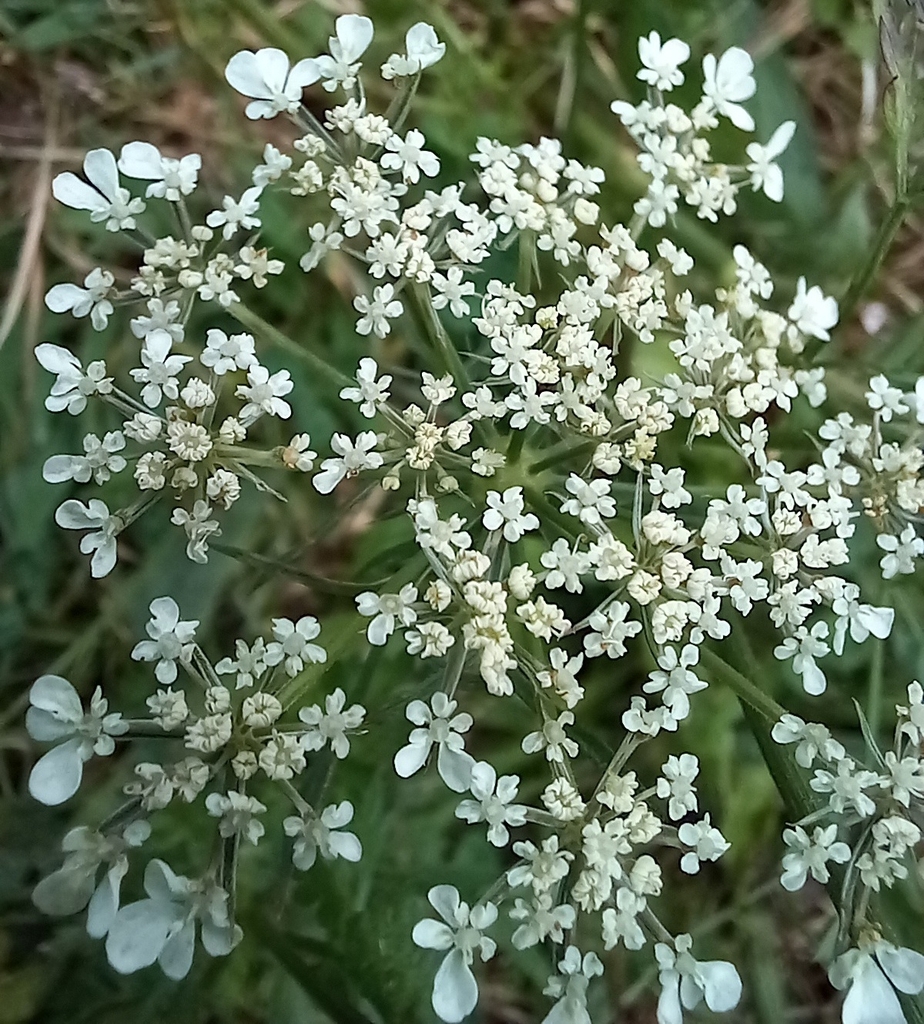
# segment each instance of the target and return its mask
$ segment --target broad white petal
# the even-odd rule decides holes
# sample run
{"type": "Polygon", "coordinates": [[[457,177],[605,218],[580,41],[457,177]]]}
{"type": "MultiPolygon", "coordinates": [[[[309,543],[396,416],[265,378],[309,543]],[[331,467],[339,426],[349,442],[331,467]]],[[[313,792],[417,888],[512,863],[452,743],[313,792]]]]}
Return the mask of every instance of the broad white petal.
{"type": "Polygon", "coordinates": [[[88,291],[72,283],[61,283],[52,287],[45,295],[45,303],[48,309],[55,313],[63,313],[71,310],[88,296],[88,291]]]}
{"type": "Polygon", "coordinates": [[[99,522],[95,517],[91,516],[87,508],[79,501],[75,499],[69,499],[60,505],[55,513],[55,522],[64,529],[89,529],[99,527],[99,522]]]}
{"type": "Polygon", "coordinates": [[[269,47],[258,50],[255,55],[256,64],[271,95],[275,93],[283,93],[289,69],[289,57],[279,48],[269,47]]]}
{"type": "Polygon", "coordinates": [[[36,358],[42,367],[51,373],[60,374],[67,374],[72,373],[80,367],[79,361],[68,349],[49,343],[44,343],[36,347],[35,352],[36,358]]]}
{"type": "Polygon", "coordinates": [[[440,744],[437,761],[438,772],[449,789],[457,793],[465,792],[469,788],[471,781],[472,769],[475,763],[474,758],[463,751],[454,751],[445,744],[440,744]]]}
{"type": "Polygon", "coordinates": [[[408,744],[396,753],[394,760],[395,772],[402,778],[408,778],[419,770],[425,763],[432,745],[430,742],[419,744],[408,744]]]}
{"type": "Polygon", "coordinates": [[[865,957],[861,963],[848,992],[842,1008],[842,1024],[908,1024],[895,991],[879,968],[870,957],[865,957]]]}
{"type": "Polygon", "coordinates": [[[297,62],[292,68],[289,73],[286,84],[289,92],[295,87],[302,89],[317,82],[320,77],[320,70],[315,58],[306,58],[297,62]]]}
{"type": "Polygon", "coordinates": [[[72,735],[74,731],[74,723],[56,716],[47,710],[31,707],[26,712],[26,727],[29,734],[32,738],[40,742],[59,742],[72,735]]]}
{"type": "Polygon", "coordinates": [[[912,949],[891,947],[883,945],[877,949],[876,956],[887,977],[898,990],[907,994],[916,994],[924,990],[924,955],[912,949]]]}
{"type": "Polygon", "coordinates": [[[412,932],[412,938],[415,944],[421,947],[439,950],[446,950],[451,948],[453,943],[453,933],[451,928],[445,923],[429,918],[417,922],[412,932]]]}
{"type": "Polygon", "coordinates": [[[226,66],[225,77],[229,84],[237,91],[245,96],[256,99],[271,99],[271,92],[268,88],[262,74],[256,55],[252,51],[244,50],[233,55],[226,66]]]}
{"type": "Polygon", "coordinates": [[[51,674],[47,674],[38,678],[31,687],[29,697],[31,706],[59,715],[63,719],[73,722],[80,720],[84,714],[80,698],[75,688],[65,678],[51,674]]]}
{"type": "Polygon", "coordinates": [[[161,153],[153,144],[141,141],[136,141],[125,144],[122,148],[118,163],[118,168],[129,177],[147,180],[157,180],[163,178],[163,162],[161,153]]]}
{"type": "Polygon", "coordinates": [[[443,884],[433,887],[429,890],[427,898],[431,905],[444,920],[451,925],[455,925],[455,913],[460,904],[460,898],[458,890],[452,885],[443,884]]]}
{"type": "Polygon", "coordinates": [[[360,840],[354,833],[346,832],[333,832],[329,838],[329,848],[334,855],[351,862],[358,862],[362,856],[362,848],[360,840]]]}
{"type": "Polygon", "coordinates": [[[186,920],[181,928],[166,941],[157,959],[166,976],[174,980],[180,980],[188,974],[192,964],[195,945],[195,920],[191,917],[186,920]]]}
{"type": "Polygon", "coordinates": [[[99,211],[108,209],[109,203],[96,189],[89,185],[72,172],[63,172],[55,177],[52,183],[52,195],[61,203],[71,208],[92,211],[99,211]]]}
{"type": "Polygon", "coordinates": [[[735,1007],[741,998],[742,984],[737,971],[733,964],[723,961],[699,962],[699,971],[706,1004],[713,1012],[725,1012],[735,1007]]]}
{"type": "Polygon", "coordinates": [[[341,47],[341,57],[344,63],[353,64],[359,59],[371,43],[374,32],[373,22],[369,18],[359,15],[351,14],[338,17],[335,23],[336,35],[341,47]]]}
{"type": "Polygon", "coordinates": [[[459,1024],[475,1007],[478,1000],[478,989],[476,980],[470,968],[465,964],[461,950],[454,949],[444,959],[435,977],[432,996],[433,1009],[440,1018],[448,1024],[459,1024]]]}
{"type": "Polygon", "coordinates": [[[117,545],[114,537],[108,537],[97,549],[90,560],[91,576],[96,579],[107,576],[117,562],[117,545]]]}
{"type": "Polygon", "coordinates": [[[124,974],[131,973],[153,964],[161,953],[170,931],[176,920],[176,909],[174,905],[160,900],[145,899],[120,908],[112,923],[106,939],[106,951],[110,963],[115,970],[124,974]]]}
{"type": "Polygon", "coordinates": [[[119,187],[118,171],[114,155],[108,149],[100,148],[89,151],[86,155],[83,164],[84,172],[91,183],[111,202],[116,198],[119,187]]]}
{"type": "Polygon", "coordinates": [[[446,45],[438,40],[436,33],[432,26],[424,22],[418,22],[407,31],[405,40],[407,56],[416,59],[421,70],[430,67],[441,59],[445,53],[446,45]]]}
{"type": "Polygon", "coordinates": [[[34,765],[30,774],[28,786],[30,794],[38,801],[47,805],[53,806],[63,803],[76,793],[81,783],[84,760],[81,754],[82,741],[74,738],[51,749],[34,765]]]}
{"type": "Polygon", "coordinates": [[[32,902],[44,914],[59,916],[74,914],[86,907],[93,893],[95,885],[95,872],[89,873],[83,869],[70,870],[62,868],[43,879],[37,884],[32,894],[32,902]]]}
{"type": "Polygon", "coordinates": [[[119,907],[119,899],[121,876],[118,872],[109,869],[104,876],[89,902],[87,921],[87,933],[94,938],[102,938],[108,933],[119,907]]]}

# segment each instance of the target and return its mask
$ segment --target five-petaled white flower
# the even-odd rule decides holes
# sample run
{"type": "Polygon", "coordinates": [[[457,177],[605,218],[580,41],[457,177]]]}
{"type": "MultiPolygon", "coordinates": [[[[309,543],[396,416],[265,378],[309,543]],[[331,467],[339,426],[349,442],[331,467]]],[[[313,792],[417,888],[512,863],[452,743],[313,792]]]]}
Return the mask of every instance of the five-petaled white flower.
{"type": "Polygon", "coordinates": [[[408,29],[405,39],[405,54],[392,54],[381,70],[383,78],[387,80],[414,75],[438,62],[445,55],[446,45],[439,41],[432,26],[424,22],[418,22],[408,29]]]}
{"type": "Polygon", "coordinates": [[[246,400],[239,414],[239,421],[245,426],[250,426],[262,415],[276,416],[282,419],[288,419],[291,415],[291,405],[282,399],[293,390],[294,385],[288,370],[283,369],[271,374],[266,367],[256,364],[248,368],[248,384],[238,385],[235,392],[236,396],[246,400]]]}
{"type": "Polygon", "coordinates": [[[91,554],[91,575],[95,578],[103,577],[111,571],[117,559],[117,546],[116,539],[124,524],[120,516],[110,513],[108,507],[101,499],[92,498],[86,505],[75,499],[69,499],[56,509],[55,522],[64,529],[89,530],[80,540],[80,551],[84,554],[91,554]]]}
{"type": "Polygon", "coordinates": [[[842,1024],[905,1024],[906,1018],[895,990],[911,995],[921,992],[924,987],[924,956],[912,949],[895,946],[884,940],[877,938],[871,941],[861,942],[860,948],[850,949],[837,958],[828,970],[830,981],[839,991],[849,987],[842,1009],[842,1024]]]}
{"type": "Polygon", "coordinates": [[[98,331],[104,330],[114,307],[110,299],[114,284],[113,274],[100,268],[95,268],[85,277],[83,288],[71,283],[61,283],[53,286],[45,296],[45,304],[52,312],[59,313],[70,311],[73,316],[79,319],[89,314],[92,327],[98,331]]]}
{"type": "Polygon", "coordinates": [[[151,181],[146,190],[146,197],[163,198],[176,203],[184,196],[191,194],[196,188],[198,175],[201,165],[201,155],[189,154],[179,159],[164,157],[157,147],[148,142],[136,141],[125,144],[122,148],[118,163],[119,170],[128,177],[151,181]]]}
{"type": "Polygon", "coordinates": [[[361,725],[366,713],[363,706],[356,704],[344,710],[346,698],[344,691],[338,687],[325,698],[325,707],[323,711],[318,705],[301,708],[298,718],[308,727],[302,738],[304,749],[311,751],[320,750],[329,742],[333,753],[339,759],[345,758],[349,752],[350,744],[345,731],[357,729],[361,725]]]}
{"type": "Polygon", "coordinates": [[[448,788],[457,793],[465,792],[469,787],[474,759],[464,751],[463,735],[473,724],[472,716],[466,712],[456,713],[457,703],[441,691],[432,696],[429,706],[422,700],[411,701],[406,708],[406,716],[416,727],[410,734],[408,744],[396,753],[394,760],[395,771],[402,779],[414,775],[425,763],[435,743],[437,747],[437,770],[448,788]]]}
{"type": "Polygon", "coordinates": [[[83,766],[93,755],[108,756],[115,748],[113,737],[126,734],[128,726],[119,713],[109,713],[107,701],[98,686],[91,699],[89,711],[85,713],[78,692],[66,679],[55,675],[44,675],[35,681],[29,692],[30,705],[26,717],[27,730],[33,739],[56,744],[39,759],[33,767],[29,779],[29,791],[34,798],[47,805],[58,805],[75,794],[82,780],[83,766]]]}
{"type": "Polygon", "coordinates": [[[177,679],[177,661],[189,663],[195,646],[195,630],[199,624],[198,620],[181,621],[179,607],[173,598],[168,596],[155,599],[150,604],[151,618],[145,627],[150,639],[138,642],[132,651],[131,658],[148,662],[156,661],[155,676],[160,684],[169,685],[177,679]]]}
{"type": "Polygon", "coordinates": [[[805,277],[800,277],[797,282],[797,291],[787,315],[801,333],[826,341],[830,340],[830,329],[836,325],[838,320],[838,307],[836,299],[825,295],[817,285],[807,289],[805,277]]]}
{"type": "Polygon", "coordinates": [[[537,529],[539,525],[538,517],[532,512],[524,512],[523,487],[515,486],[506,489],[502,494],[496,491],[489,491],[486,498],[487,508],[482,517],[482,522],[486,529],[493,531],[502,529],[504,539],[511,543],[518,541],[526,532],[537,529]]]}
{"type": "Polygon", "coordinates": [[[358,61],[371,42],[374,32],[373,23],[368,17],[352,14],[338,16],[335,22],[335,36],[329,37],[328,43],[330,54],[321,55],[314,59],[325,90],[333,92],[339,85],[348,90],[354,86],[359,65],[358,61]]]}
{"type": "Polygon", "coordinates": [[[47,410],[54,412],[66,411],[72,415],[79,415],[86,407],[88,397],[98,394],[103,395],[112,393],[112,378],[107,378],[105,363],[100,360],[91,362],[85,370],[77,357],[63,347],[44,342],[35,349],[36,358],[43,368],[57,376],[44,403],[47,410]]]}
{"type": "Polygon", "coordinates": [[[678,69],[690,56],[690,46],[680,39],[672,38],[661,44],[659,32],[651,31],[648,37],[640,37],[638,43],[639,58],[644,66],[636,75],[639,79],[662,91],[669,91],[683,83],[685,75],[678,69]]]}
{"type": "Polygon", "coordinates": [[[767,197],[776,202],[780,202],[783,198],[784,184],[782,171],[775,161],[785,150],[789,144],[795,131],[795,122],[790,120],[784,122],[775,130],[767,144],[751,143],[746,146],[746,153],[750,161],[746,168],[751,176],[751,184],[754,191],[762,190],[767,197]]]}
{"type": "Polygon", "coordinates": [[[347,800],[337,805],[329,805],[321,813],[319,817],[308,814],[304,816],[290,816],[284,819],[283,826],[286,835],[295,839],[292,861],[297,870],[307,871],[313,866],[319,853],[326,860],[341,858],[351,862],[358,862],[362,855],[362,847],[359,839],[354,833],[340,830],[353,820],[354,806],[347,800]]]}
{"type": "Polygon", "coordinates": [[[376,379],[379,370],[376,361],[368,356],[360,359],[356,375],[358,387],[348,387],[341,389],[339,398],[359,404],[359,411],[366,418],[373,418],[379,406],[385,403],[390,395],[388,389],[392,381],[391,375],[384,375],[376,379]]]}
{"type": "Polygon", "coordinates": [[[470,908],[460,897],[458,890],[450,885],[437,885],[428,891],[428,900],[443,921],[426,918],[415,924],[412,934],[413,941],[420,947],[448,952],[435,976],[432,994],[432,1005],[437,1016],[448,1024],[458,1024],[477,1006],[478,996],[477,983],[471,968],[476,951],[483,962],[489,960],[496,952],[496,943],[482,933],[494,924],[498,915],[497,907],[490,902],[470,908]]]}
{"type": "Polygon", "coordinates": [[[285,618],[273,619],[273,633],[275,640],[267,645],[263,658],[265,664],[272,667],[282,663],[287,676],[294,677],[303,670],[306,662],[312,664],[322,664],[326,662],[327,654],[323,648],[311,642],[319,636],[321,629],[319,622],[314,616],[303,616],[295,623],[285,618]]]}
{"type": "Polygon", "coordinates": [[[335,453],[335,457],[326,459],[321,463],[321,471],[312,480],[312,484],[319,493],[328,494],[345,478],[354,476],[363,470],[380,468],[383,464],[383,457],[373,450],[378,442],[376,434],[372,431],[359,432],[354,443],[347,435],[336,433],[331,440],[331,447],[335,453]]]}
{"type": "Polygon", "coordinates": [[[192,357],[170,352],[174,341],[169,333],[162,329],[156,329],[146,335],[141,351],[141,359],[142,367],[130,370],[130,374],[134,380],[145,385],[141,391],[142,402],[150,408],[156,408],[164,397],[175,401],[179,396],[179,383],[177,375],[185,364],[191,361],[192,357]]]}
{"type": "Polygon", "coordinates": [[[92,222],[105,222],[106,229],[113,231],[133,229],[136,225],[135,216],[145,210],[145,203],[139,198],[132,198],[128,190],[121,187],[115,156],[107,149],[95,149],[88,152],[84,158],[83,169],[87,182],[71,172],[64,172],[56,176],[52,183],[52,193],[59,202],[73,208],[89,211],[92,222]]]}
{"type": "Polygon", "coordinates": [[[363,592],[355,598],[359,614],[371,618],[366,633],[368,641],[375,646],[383,646],[398,624],[407,627],[417,622],[417,611],[412,607],[418,596],[417,588],[410,583],[403,586],[398,594],[376,594],[372,592],[363,592]]]}
{"type": "Polygon", "coordinates": [[[517,796],[519,781],[518,776],[508,775],[498,778],[495,769],[489,763],[481,761],[472,765],[469,789],[475,799],[464,799],[456,808],[456,816],[472,824],[484,821],[488,826],[488,840],[495,846],[501,847],[506,845],[510,838],[507,826],[518,827],[526,823],[527,807],[513,802],[517,796]]]}
{"type": "Polygon", "coordinates": [[[717,113],[728,118],[736,127],[749,132],[754,130],[753,117],[739,104],[755,95],[756,85],[752,74],[754,66],[752,58],[745,50],[732,46],[717,61],[715,55],[707,54],[703,60],[704,85],[703,92],[704,98],[710,103],[717,113]]]}
{"type": "Polygon", "coordinates": [[[657,1024],[682,1024],[682,1008],[693,1009],[703,1000],[712,1012],[725,1012],[735,1007],[740,999],[742,988],[741,980],[734,966],[726,961],[696,961],[691,954],[692,940],[689,935],[684,934],[676,936],[673,949],[665,943],[656,943],[655,954],[659,969],[659,979],[662,989],[657,1008],[657,1024]]]}
{"type": "Polygon", "coordinates": [[[225,78],[234,89],[252,100],[244,111],[249,119],[271,118],[282,112],[295,112],[300,106],[303,89],[317,81],[321,73],[318,62],[310,58],[301,60],[291,67],[287,55],[281,50],[270,47],[255,51],[240,51],[231,57],[225,69],[225,78]]]}

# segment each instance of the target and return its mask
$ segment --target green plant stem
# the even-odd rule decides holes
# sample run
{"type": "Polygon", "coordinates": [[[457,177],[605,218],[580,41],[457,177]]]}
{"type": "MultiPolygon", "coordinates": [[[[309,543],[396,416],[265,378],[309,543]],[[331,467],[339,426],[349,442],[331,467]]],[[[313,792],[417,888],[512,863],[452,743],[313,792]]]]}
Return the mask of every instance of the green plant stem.
{"type": "Polygon", "coordinates": [[[768,722],[772,724],[776,722],[786,713],[786,709],[780,705],[756,686],[739,671],[733,667],[709,648],[703,647],[700,652],[700,662],[707,670],[727,686],[749,707],[755,710],[768,722]]]}
{"type": "Polygon", "coordinates": [[[244,326],[261,335],[274,344],[310,365],[313,370],[339,388],[355,386],[355,381],[328,363],[321,357],[298,343],[264,320],[257,314],[238,301],[229,308],[229,313],[244,326]]]}
{"type": "Polygon", "coordinates": [[[460,355],[446,332],[432,303],[429,291],[425,284],[413,283],[407,288],[406,293],[416,313],[444,363],[446,369],[453,377],[457,386],[462,389],[468,390],[470,383],[468,375],[462,363],[460,355]]]}
{"type": "Polygon", "coordinates": [[[885,220],[880,227],[866,261],[852,277],[840,302],[840,320],[843,324],[851,319],[858,304],[867,291],[890,249],[897,233],[909,212],[911,205],[909,197],[904,194],[898,194],[885,220]]]}

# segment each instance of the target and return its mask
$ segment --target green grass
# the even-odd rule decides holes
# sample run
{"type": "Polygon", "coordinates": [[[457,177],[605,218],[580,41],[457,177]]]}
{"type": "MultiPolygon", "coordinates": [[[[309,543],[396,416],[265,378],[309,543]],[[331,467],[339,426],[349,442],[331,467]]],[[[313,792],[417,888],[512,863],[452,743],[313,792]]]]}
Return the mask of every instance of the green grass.
{"type": "MultiPolygon", "coordinates": [[[[360,866],[319,864],[304,878],[294,876],[286,849],[267,843],[242,866],[243,946],[226,960],[200,959],[179,987],[150,970],[128,979],[116,977],[80,923],[42,919],[28,899],[34,881],[58,863],[58,841],[68,826],[103,815],[125,778],[119,763],[94,768],[93,785],[64,809],[39,808],[24,791],[32,752],[22,720],[29,683],[42,671],[60,671],[86,692],[98,683],[124,707],[143,706],[150,676],[128,659],[152,598],[168,592],[203,622],[204,648],[218,658],[236,637],[263,630],[272,614],[323,613],[327,635],[352,636],[351,595],[329,581],[377,579],[393,568],[392,546],[408,536],[399,521],[383,520],[361,533],[298,482],[287,481],[287,506],[253,495],[241,501],[222,540],[266,559],[257,566],[216,551],[206,568],[189,565],[165,516],[151,515],[134,528],[117,572],[102,582],[92,582],[74,541],[51,520],[63,492],[41,481],[41,462],[55,452],[75,451],[91,420],[47,414],[42,405],[48,382],[30,354],[37,342],[52,341],[127,368],[133,358],[123,317],[102,334],[44,311],[40,298],[50,283],[82,277],[93,261],[128,266],[104,232],[88,233],[84,219],[48,204],[42,238],[28,262],[14,323],[0,353],[0,941],[0,1024],[260,1021],[287,1024],[429,1021],[428,993],[435,962],[409,943],[428,886],[450,878],[465,894],[486,891],[504,867],[500,856],[452,817],[452,805],[431,777],[398,786],[389,759],[407,735],[402,709],[412,691],[401,654],[359,651],[325,675],[324,691],[340,683],[370,710],[370,731],[329,783],[321,775],[311,784],[354,802],[366,852],[360,866]]],[[[781,40],[766,9],[754,0],[575,0],[574,4],[376,0],[366,5],[386,53],[418,16],[431,21],[449,45],[447,59],[426,81],[415,114],[448,174],[466,174],[467,155],[479,134],[517,143],[548,133],[562,133],[571,155],[607,169],[604,221],[628,220],[639,174],[608,103],[636,93],[635,38],[653,28],[688,39],[697,56],[710,47],[759,43],[757,123],[762,138],[790,116],[800,127],[784,162],[788,195],[780,208],[756,198],[715,230],[682,218],[676,233],[706,273],[728,279],[732,244],[745,241],[787,290],[800,273],[839,296],[867,270],[873,238],[888,209],[892,159],[884,140],[825,170],[826,95],[807,95],[797,72],[805,52],[821,46],[837,67],[876,57],[876,31],[858,3],[817,0],[795,38],[781,40]]],[[[326,6],[234,0],[9,0],[0,7],[0,280],[14,288],[28,216],[48,198],[36,188],[46,146],[57,170],[77,164],[80,150],[142,138],[204,155],[205,192],[211,200],[232,189],[275,127],[247,123],[220,75],[227,57],[241,46],[273,43],[300,57],[322,49],[333,20],[326,6]]],[[[728,1021],[829,1020],[820,970],[809,962],[825,928],[811,893],[784,899],[776,883],[782,807],[733,692],[716,685],[703,694],[683,735],[649,745],[642,762],[654,770],[670,751],[691,750],[703,762],[704,798],[737,850],[693,885],[686,879],[664,920],[736,953],[750,999],[728,1021]]],[[[893,590],[898,625],[886,645],[855,648],[830,665],[830,694],[811,702],[756,638],[753,681],[798,714],[835,723],[855,746],[860,742],[851,696],[884,728],[905,684],[924,673],[924,591],[910,579],[893,590]]],[[[368,346],[353,333],[350,268],[337,261],[307,278],[296,268],[311,213],[276,200],[265,207],[263,239],[290,267],[255,307],[262,317],[348,374],[368,346]]],[[[848,323],[828,351],[832,394],[853,395],[865,362],[912,381],[924,368],[921,316],[894,303],[892,321],[882,336],[869,340],[848,323]]],[[[594,669],[583,719],[594,724],[584,745],[605,763],[621,710],[649,668],[641,657],[594,669]]],[[[488,971],[483,1021],[539,1020],[544,958],[535,950],[488,971]]],[[[480,683],[469,681],[481,715],[477,752],[524,776],[524,791],[534,797],[539,779],[519,751],[523,705],[476,698],[480,683]]],[[[593,1020],[654,1020],[649,972],[636,959],[612,956],[593,1020]]],[[[305,365],[280,350],[265,361],[291,369],[298,394],[292,425],[319,438],[355,425],[305,365]]],[[[169,860],[200,857],[192,819],[179,813],[154,838],[169,860]]],[[[898,933],[912,934],[923,903],[910,889],[892,908],[898,933]]],[[[383,362],[414,365],[414,338],[400,335],[377,345],[383,362]]],[[[703,484],[727,479],[727,466],[686,460],[703,484]]],[[[880,585],[873,547],[856,574],[872,595],[880,585]]],[[[866,294],[890,296],[887,259],[866,294]]],[[[795,416],[788,427],[796,440],[805,425],[795,416]]]]}

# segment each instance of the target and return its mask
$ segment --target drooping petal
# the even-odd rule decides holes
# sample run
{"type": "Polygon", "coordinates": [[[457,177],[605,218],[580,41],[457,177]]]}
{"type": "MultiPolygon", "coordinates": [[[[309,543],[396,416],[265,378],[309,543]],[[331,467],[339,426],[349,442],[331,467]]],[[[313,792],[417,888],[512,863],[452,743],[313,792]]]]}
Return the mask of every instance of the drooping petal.
{"type": "Polygon", "coordinates": [[[408,744],[397,752],[394,758],[394,765],[396,773],[402,778],[408,778],[422,768],[430,751],[432,744],[428,743],[408,744]]]}
{"type": "Polygon", "coordinates": [[[80,371],[80,362],[70,351],[62,347],[49,343],[43,343],[34,349],[36,358],[42,367],[49,372],[56,374],[69,374],[80,371]]]}
{"type": "Polygon", "coordinates": [[[115,537],[107,537],[95,550],[90,563],[91,575],[95,580],[104,577],[115,567],[117,559],[117,546],[115,537]]]}
{"type": "Polygon", "coordinates": [[[437,764],[439,774],[449,789],[458,793],[465,792],[470,786],[473,767],[475,763],[474,758],[463,751],[455,751],[445,744],[441,744],[439,748],[437,764]]]}
{"type": "Polygon", "coordinates": [[[842,1008],[842,1024],[908,1024],[895,991],[879,968],[868,955],[860,960],[842,1008]]]}
{"type": "Polygon", "coordinates": [[[361,842],[355,834],[348,832],[333,832],[329,838],[329,846],[332,853],[336,856],[351,862],[358,862],[362,856],[362,849],[361,842]]]}
{"type": "Polygon", "coordinates": [[[293,88],[302,89],[317,82],[321,73],[315,58],[304,58],[296,63],[291,69],[287,79],[287,91],[291,92],[293,88]]]}
{"type": "Polygon", "coordinates": [[[176,921],[176,906],[165,901],[150,899],[145,899],[120,908],[112,923],[106,939],[106,952],[111,965],[117,972],[125,974],[132,973],[154,963],[161,954],[170,932],[176,921]]]}
{"type": "Polygon", "coordinates": [[[475,1007],[478,1000],[478,989],[476,980],[471,970],[465,963],[461,949],[454,949],[444,959],[435,976],[432,997],[432,1006],[437,1015],[448,1024],[459,1024],[475,1007]]]}
{"type": "Polygon", "coordinates": [[[87,906],[95,887],[95,872],[88,872],[82,868],[74,869],[61,868],[40,881],[33,890],[32,899],[35,906],[44,914],[56,916],[63,916],[77,913],[87,906]]]}
{"type": "Polygon", "coordinates": [[[68,499],[55,511],[55,522],[64,529],[91,529],[100,526],[99,522],[81,502],[75,499],[68,499]]]}
{"type": "Polygon", "coordinates": [[[417,61],[421,70],[430,67],[441,59],[445,55],[446,45],[438,40],[436,33],[432,26],[424,22],[418,22],[407,31],[405,40],[407,56],[417,61]]]}
{"type": "Polygon", "coordinates": [[[707,1006],[715,1012],[725,1012],[735,1007],[739,1002],[742,991],[742,982],[734,965],[724,961],[699,962],[700,980],[707,1006]]]}
{"type": "Polygon", "coordinates": [[[74,738],[51,749],[33,766],[28,783],[29,793],[38,801],[49,806],[55,806],[64,802],[77,792],[82,778],[84,760],[81,754],[82,740],[74,738]]]}
{"type": "Polygon", "coordinates": [[[680,995],[680,977],[677,971],[663,971],[659,977],[662,987],[657,1006],[657,1024],[683,1024],[683,1016],[680,995]]]}
{"type": "Polygon", "coordinates": [[[108,932],[118,911],[121,879],[123,873],[114,868],[107,871],[89,902],[87,921],[87,933],[94,938],[103,938],[108,932]]]}
{"type": "Polygon", "coordinates": [[[59,717],[46,710],[30,706],[26,714],[26,725],[27,731],[32,738],[40,742],[58,742],[72,735],[74,731],[74,723],[59,717]]]}
{"type": "Polygon", "coordinates": [[[195,943],[195,922],[191,915],[184,923],[182,927],[167,939],[157,959],[160,966],[166,975],[173,980],[179,980],[187,976],[192,965],[195,943]]]}
{"type": "Polygon", "coordinates": [[[887,977],[898,990],[907,994],[916,994],[924,990],[924,955],[909,948],[899,948],[883,944],[876,951],[876,956],[887,977]]]}

